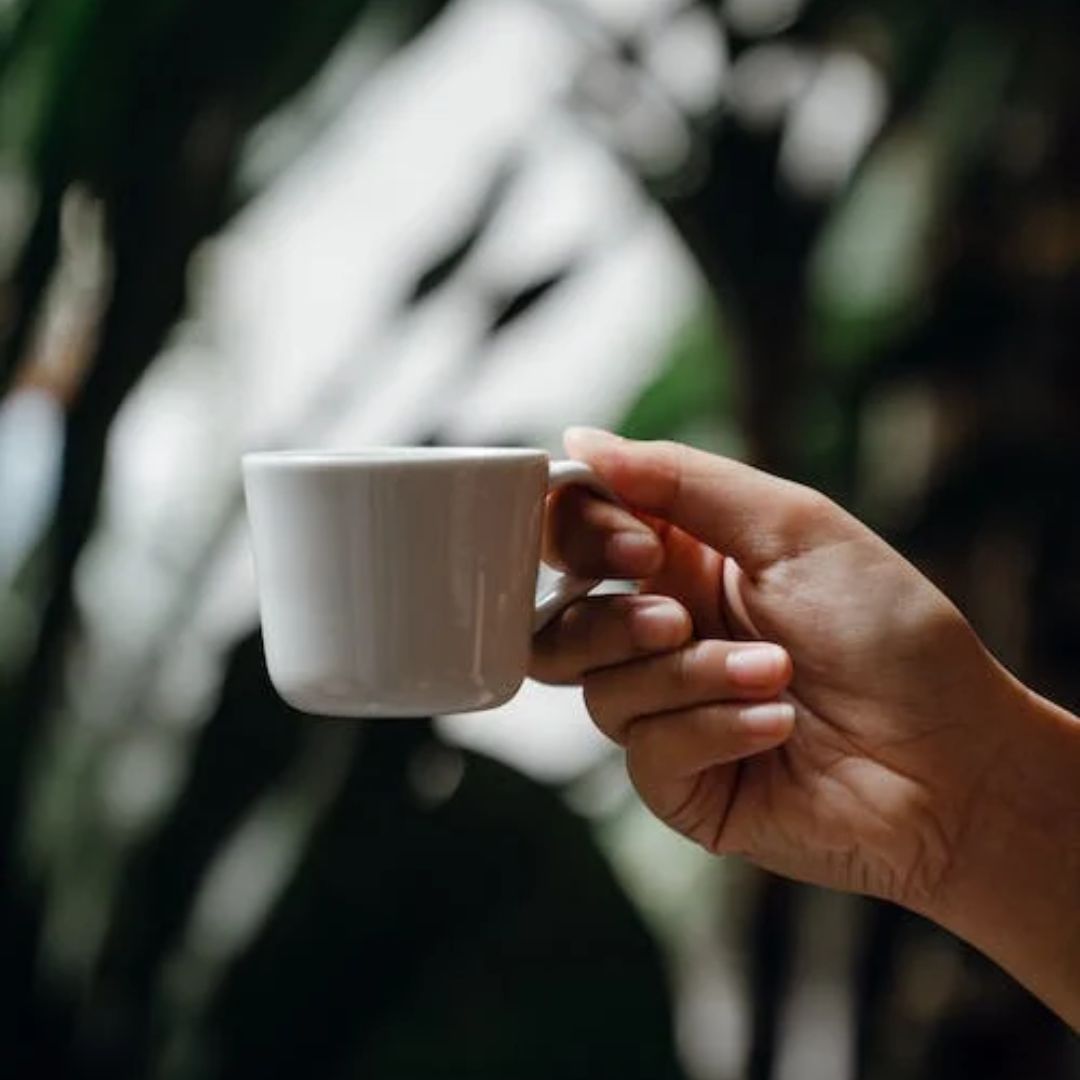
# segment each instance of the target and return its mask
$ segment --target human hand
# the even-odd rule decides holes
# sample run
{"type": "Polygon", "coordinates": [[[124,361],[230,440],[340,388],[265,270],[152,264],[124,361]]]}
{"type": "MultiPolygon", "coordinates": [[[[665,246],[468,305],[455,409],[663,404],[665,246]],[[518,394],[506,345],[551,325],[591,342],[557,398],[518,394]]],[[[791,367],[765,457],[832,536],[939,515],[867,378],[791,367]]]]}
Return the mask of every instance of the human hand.
{"type": "Polygon", "coordinates": [[[1007,749],[1019,685],[993,660],[959,612],[944,595],[880,538],[821,494],[734,462],[672,444],[636,443],[578,429],[565,440],[570,455],[586,460],[643,521],[572,488],[557,494],[548,517],[546,557],[582,576],[641,578],[640,597],[591,597],[576,604],[537,638],[533,674],[548,682],[582,682],[589,711],[601,729],[626,749],[629,774],[642,799],[660,818],[713,852],[738,852],[764,868],[807,881],[884,897],[920,910],[932,909],[947,881],[991,766],[1007,749]]]}
{"type": "Polygon", "coordinates": [[[582,576],[641,580],[639,596],[589,597],[573,605],[535,640],[532,674],[544,681],[582,684],[592,719],[626,751],[628,772],[642,799],[660,818],[715,853],[739,853],[763,868],[809,882],[888,898],[936,920],[994,958],[1075,1027],[1080,1024],[1080,719],[1025,688],[992,658],[954,604],[884,541],[821,494],[729,460],[669,443],[637,443],[580,428],[567,434],[567,451],[588,463],[635,514],[571,488],[556,493],[546,519],[545,556],[582,576]]]}

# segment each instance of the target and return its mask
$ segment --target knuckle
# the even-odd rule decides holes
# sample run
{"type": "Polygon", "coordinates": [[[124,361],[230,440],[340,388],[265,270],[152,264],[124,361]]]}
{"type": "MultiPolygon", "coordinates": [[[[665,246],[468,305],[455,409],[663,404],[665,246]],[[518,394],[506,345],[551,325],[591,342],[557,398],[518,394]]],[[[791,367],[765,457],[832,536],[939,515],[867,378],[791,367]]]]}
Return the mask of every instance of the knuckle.
{"type": "Polygon", "coordinates": [[[723,687],[724,661],[728,648],[727,643],[717,640],[701,640],[672,653],[669,679],[671,691],[681,699],[688,700],[703,691],[723,687]]]}
{"type": "Polygon", "coordinates": [[[633,598],[625,596],[587,598],[573,604],[564,612],[561,633],[567,645],[581,661],[583,669],[592,665],[609,663],[614,658],[621,658],[630,648],[629,619],[634,609],[633,598]]]}
{"type": "Polygon", "coordinates": [[[657,476],[663,488],[660,500],[661,504],[669,507],[676,504],[679,500],[683,474],[683,461],[685,448],[670,440],[657,440],[648,444],[653,456],[657,476]]]}
{"type": "Polygon", "coordinates": [[[812,488],[801,485],[795,485],[791,497],[789,513],[789,523],[793,530],[799,533],[818,530],[835,516],[836,506],[827,496],[812,488]]]}
{"type": "Polygon", "coordinates": [[[689,689],[694,685],[697,669],[697,658],[699,654],[701,642],[676,651],[671,655],[670,662],[669,681],[672,691],[681,692],[689,689]]]}

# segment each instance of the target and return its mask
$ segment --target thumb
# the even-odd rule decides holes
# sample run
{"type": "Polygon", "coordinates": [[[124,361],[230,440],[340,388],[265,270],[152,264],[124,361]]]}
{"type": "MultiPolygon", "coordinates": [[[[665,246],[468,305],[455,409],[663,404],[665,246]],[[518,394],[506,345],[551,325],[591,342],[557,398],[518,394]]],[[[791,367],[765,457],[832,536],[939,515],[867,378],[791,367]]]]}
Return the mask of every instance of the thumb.
{"type": "Polygon", "coordinates": [[[563,442],[570,456],[587,462],[613,491],[631,507],[670,522],[724,554],[733,556],[749,575],[808,547],[824,532],[837,509],[825,497],[807,487],[784,480],[741,463],[672,442],[636,442],[597,429],[576,427],[566,431],[563,442]]]}

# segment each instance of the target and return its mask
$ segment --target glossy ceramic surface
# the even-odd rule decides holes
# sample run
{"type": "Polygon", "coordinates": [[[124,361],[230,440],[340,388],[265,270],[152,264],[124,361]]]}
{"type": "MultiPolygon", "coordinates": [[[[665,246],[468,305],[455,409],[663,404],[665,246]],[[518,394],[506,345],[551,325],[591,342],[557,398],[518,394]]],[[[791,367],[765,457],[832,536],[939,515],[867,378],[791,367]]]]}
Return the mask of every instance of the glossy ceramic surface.
{"type": "MultiPolygon", "coordinates": [[[[411,716],[485,708],[500,704],[516,692],[527,668],[548,461],[543,451],[523,450],[406,448],[368,450],[345,454],[294,452],[248,454],[242,464],[258,580],[265,651],[271,678],[280,695],[302,711],[341,716],[411,716]]],[[[592,583],[575,583],[564,593],[578,595],[592,583]]]]}

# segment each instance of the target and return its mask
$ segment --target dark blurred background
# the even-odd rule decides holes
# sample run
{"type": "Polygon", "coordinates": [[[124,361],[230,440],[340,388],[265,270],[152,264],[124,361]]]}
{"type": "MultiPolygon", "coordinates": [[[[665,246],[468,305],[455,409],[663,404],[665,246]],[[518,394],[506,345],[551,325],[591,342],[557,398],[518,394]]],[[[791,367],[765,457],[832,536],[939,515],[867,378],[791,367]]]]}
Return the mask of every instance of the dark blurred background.
{"type": "Polygon", "coordinates": [[[236,459],[248,447],[376,442],[524,443],[554,448],[565,423],[593,422],[733,453],[823,488],[880,530],[947,589],[1013,671],[1075,710],[1080,694],[1080,7],[1072,0],[723,0],[0,0],[0,1051],[8,1077],[614,1077],[785,1080],[1080,1077],[1077,1041],[1020,988],[949,936],[889,906],[789,884],[699,852],[648,818],[572,693],[530,686],[504,710],[437,722],[346,724],[297,716],[272,697],[261,661],[236,459]]]}

